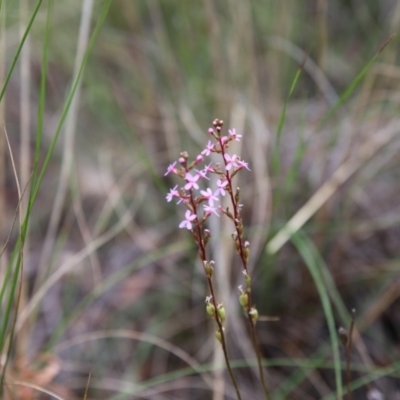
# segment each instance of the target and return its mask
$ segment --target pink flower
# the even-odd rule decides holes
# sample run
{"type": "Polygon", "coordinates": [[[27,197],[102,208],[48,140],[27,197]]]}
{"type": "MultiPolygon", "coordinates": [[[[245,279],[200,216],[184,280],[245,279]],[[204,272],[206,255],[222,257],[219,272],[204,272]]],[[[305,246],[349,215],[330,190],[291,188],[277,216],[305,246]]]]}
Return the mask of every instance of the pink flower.
{"type": "Polygon", "coordinates": [[[230,137],[234,140],[236,141],[240,141],[240,139],[242,136],[243,135],[239,135],[236,133],[236,129],[230,129],[229,132],[230,137]]]}
{"type": "Polygon", "coordinates": [[[249,166],[248,168],[248,163],[242,160],[239,160],[237,163],[237,167],[240,169],[245,168],[250,171],[249,166]]]}
{"type": "Polygon", "coordinates": [[[208,141],[208,142],[205,149],[201,152],[202,155],[209,156],[212,151],[214,151],[215,146],[214,145],[211,141],[208,141]]]}
{"type": "Polygon", "coordinates": [[[213,167],[211,167],[211,163],[212,164],[211,162],[207,167],[207,164],[204,168],[203,172],[205,173],[209,173],[209,172],[213,173],[214,171],[213,167]]]}
{"type": "Polygon", "coordinates": [[[189,230],[191,230],[193,225],[192,226],[192,221],[196,219],[197,217],[197,215],[192,213],[190,210],[187,210],[185,214],[185,220],[184,220],[179,224],[179,228],[186,228],[189,230]]]}
{"type": "Polygon", "coordinates": [[[198,172],[199,177],[204,179],[209,180],[209,179],[206,174],[208,172],[204,169],[205,170],[200,170],[200,171],[196,169],[194,170],[197,172],[198,172]]]}
{"type": "Polygon", "coordinates": [[[174,197],[180,197],[180,195],[177,189],[178,185],[177,185],[173,188],[169,190],[171,191],[167,194],[166,198],[167,202],[171,202],[174,197]]]}
{"type": "Polygon", "coordinates": [[[204,159],[204,158],[201,154],[197,156],[196,157],[195,161],[196,163],[197,164],[203,161],[204,159]]]}
{"type": "Polygon", "coordinates": [[[226,163],[225,167],[228,172],[232,167],[237,167],[238,157],[236,154],[234,154],[231,156],[227,153],[225,153],[224,156],[226,163]]]}
{"type": "Polygon", "coordinates": [[[203,190],[199,192],[207,199],[209,204],[212,207],[214,205],[214,201],[218,201],[218,197],[215,196],[218,194],[218,189],[214,195],[212,191],[210,188],[209,189],[208,187],[206,191],[203,190]]]}
{"type": "Polygon", "coordinates": [[[195,189],[199,189],[197,182],[200,177],[199,175],[192,176],[191,173],[186,173],[185,179],[187,182],[185,186],[183,187],[187,190],[189,190],[193,188],[195,189]]]}
{"type": "Polygon", "coordinates": [[[165,176],[172,172],[176,174],[177,173],[177,169],[175,168],[176,162],[175,160],[175,162],[169,165],[165,174],[163,175],[165,176]]]}
{"type": "Polygon", "coordinates": [[[217,192],[223,196],[225,196],[226,193],[225,188],[228,184],[228,182],[227,180],[223,181],[220,179],[218,179],[217,182],[216,181],[218,187],[217,192]]]}
{"type": "Polygon", "coordinates": [[[203,206],[206,213],[206,214],[211,215],[209,214],[213,213],[217,216],[219,217],[219,215],[216,210],[215,207],[214,207],[210,205],[205,205],[203,206]]]}

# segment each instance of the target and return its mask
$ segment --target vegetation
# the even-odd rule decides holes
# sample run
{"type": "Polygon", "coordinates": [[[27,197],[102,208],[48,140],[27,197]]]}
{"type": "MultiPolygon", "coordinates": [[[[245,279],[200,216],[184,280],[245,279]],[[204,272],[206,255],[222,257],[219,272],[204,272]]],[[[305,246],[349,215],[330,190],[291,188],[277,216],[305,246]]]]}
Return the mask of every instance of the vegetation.
{"type": "MultiPolygon", "coordinates": [[[[398,191],[399,105],[398,29],[400,18],[400,5],[388,0],[288,1],[110,1],[0,0],[0,233],[2,242],[0,264],[0,397],[6,399],[236,399],[256,399],[394,399],[400,392],[398,347],[400,340],[398,191]],[[195,156],[204,150],[210,135],[207,128],[216,117],[224,120],[224,130],[235,128],[242,141],[231,140],[230,148],[251,169],[234,177],[233,192],[240,185],[241,218],[252,255],[245,266],[251,276],[251,304],[258,313],[257,323],[243,324],[254,308],[239,303],[238,285],[243,284],[244,246],[238,256],[232,243],[232,220],[213,217],[204,222],[212,233],[207,248],[215,262],[212,280],[228,314],[225,322],[215,310],[213,322],[203,301],[209,294],[209,284],[198,249],[186,229],[178,229],[185,212],[164,200],[177,181],[175,174],[163,174],[183,150],[195,156]],[[229,363],[227,369],[220,343],[214,336],[223,330],[229,363]]],[[[191,228],[190,214],[183,227],[191,228]]],[[[242,296],[250,289],[242,285],[242,296]]]]}

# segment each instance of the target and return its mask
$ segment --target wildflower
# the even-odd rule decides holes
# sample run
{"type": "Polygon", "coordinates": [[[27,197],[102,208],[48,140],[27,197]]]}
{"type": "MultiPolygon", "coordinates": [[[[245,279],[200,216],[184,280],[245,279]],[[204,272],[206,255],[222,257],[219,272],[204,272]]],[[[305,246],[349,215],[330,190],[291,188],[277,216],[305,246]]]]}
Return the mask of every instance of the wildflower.
{"type": "Polygon", "coordinates": [[[208,189],[204,191],[205,190],[200,191],[201,194],[207,199],[209,204],[212,207],[214,205],[214,201],[218,201],[218,197],[215,196],[218,195],[218,190],[214,195],[210,188],[206,188],[208,189]]]}
{"type": "Polygon", "coordinates": [[[174,197],[180,197],[180,195],[177,189],[178,185],[177,184],[174,188],[170,189],[170,192],[166,195],[167,202],[171,202],[174,197]]]}
{"type": "Polygon", "coordinates": [[[204,179],[209,180],[209,179],[206,174],[208,172],[204,169],[202,170],[198,170],[196,169],[194,170],[198,173],[199,177],[204,179]]]}
{"type": "Polygon", "coordinates": [[[206,299],[206,311],[208,315],[214,318],[215,316],[215,308],[213,304],[206,299]]]}
{"type": "Polygon", "coordinates": [[[176,174],[177,173],[177,169],[175,168],[176,162],[175,160],[175,162],[169,165],[165,174],[163,175],[165,176],[172,172],[176,174]]]}
{"type": "Polygon", "coordinates": [[[205,166],[203,170],[203,171],[205,174],[211,172],[211,173],[214,172],[214,168],[212,167],[211,166],[212,163],[209,163],[211,164],[205,166]]]}
{"type": "Polygon", "coordinates": [[[225,308],[221,302],[219,305],[218,303],[217,310],[218,316],[220,320],[221,324],[224,324],[226,317],[226,312],[225,308]]]}
{"type": "Polygon", "coordinates": [[[225,153],[224,156],[226,163],[225,167],[228,172],[232,167],[237,167],[238,160],[238,156],[235,154],[234,153],[231,157],[228,153],[225,153]]]}
{"type": "MultiPolygon", "coordinates": [[[[213,275],[214,269],[213,265],[216,263],[213,261],[207,262],[209,261],[205,261],[203,262],[204,266],[204,269],[207,277],[211,279],[213,275]]],[[[208,303],[211,300],[212,296],[210,296],[206,298],[206,303],[207,301],[207,299],[209,299],[208,303]]]]}
{"type": "Polygon", "coordinates": [[[215,207],[214,207],[210,205],[205,205],[203,206],[205,211],[208,215],[212,215],[210,214],[213,213],[217,216],[219,217],[219,215],[216,210],[215,207]]]}
{"type": "Polygon", "coordinates": [[[185,220],[184,220],[180,223],[179,228],[186,228],[189,230],[191,230],[193,225],[192,226],[192,221],[197,218],[197,215],[192,213],[190,210],[187,210],[185,214],[185,220]]]}
{"type": "Polygon", "coordinates": [[[217,192],[220,192],[218,193],[222,195],[220,196],[225,196],[226,193],[225,188],[228,184],[228,182],[227,180],[223,181],[220,179],[218,179],[217,182],[216,181],[218,187],[217,192]]]}
{"type": "Polygon", "coordinates": [[[196,183],[200,177],[201,176],[197,175],[194,176],[190,173],[186,173],[185,179],[187,182],[187,184],[183,187],[187,190],[190,190],[191,188],[198,189],[199,189],[199,187],[197,183],[196,183]]]}
{"type": "Polygon", "coordinates": [[[240,169],[245,168],[250,171],[249,166],[248,168],[248,163],[242,160],[238,160],[237,163],[237,167],[240,169]]]}
{"type": "Polygon", "coordinates": [[[204,159],[204,158],[201,154],[197,156],[196,155],[195,163],[197,164],[203,161],[204,159]]]}
{"type": "Polygon", "coordinates": [[[240,138],[243,136],[236,133],[236,129],[230,129],[229,132],[229,134],[232,139],[236,141],[240,141],[240,138]]]}
{"type": "Polygon", "coordinates": [[[259,314],[256,308],[254,307],[252,307],[248,313],[250,316],[253,323],[254,324],[256,323],[259,317],[259,314]]]}
{"type": "Polygon", "coordinates": [[[213,152],[215,148],[214,144],[209,140],[207,144],[205,149],[201,152],[202,155],[209,156],[211,152],[213,152]]]}

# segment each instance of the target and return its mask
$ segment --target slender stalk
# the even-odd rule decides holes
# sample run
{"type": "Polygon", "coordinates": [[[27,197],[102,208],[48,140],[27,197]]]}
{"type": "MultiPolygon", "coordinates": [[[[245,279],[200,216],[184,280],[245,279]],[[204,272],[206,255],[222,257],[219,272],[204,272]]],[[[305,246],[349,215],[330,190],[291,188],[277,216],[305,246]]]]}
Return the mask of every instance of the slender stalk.
{"type": "MultiPolygon", "coordinates": [[[[30,99],[31,74],[30,67],[30,41],[28,36],[22,49],[20,59],[21,66],[20,73],[20,170],[20,174],[19,178],[21,187],[28,186],[29,192],[30,171],[31,167],[30,144],[30,108],[31,104],[30,99]]],[[[27,353],[28,335],[28,326],[16,339],[15,348],[16,352],[21,358],[27,353]]],[[[28,20],[29,4],[26,0],[20,2],[20,33],[22,39],[25,29],[25,25],[28,20]]],[[[18,298],[20,302],[20,306],[24,307],[27,301],[26,278],[23,273],[21,264],[21,279],[18,298]]],[[[23,247],[21,247],[21,258],[24,264],[29,264],[29,252],[25,250],[29,248],[29,223],[26,237],[22,241],[23,247]]],[[[28,208],[29,198],[21,195],[19,212],[20,216],[20,226],[22,226],[28,208]]]]}
{"type": "MultiPolygon", "coordinates": [[[[247,261],[248,256],[245,253],[245,244],[243,240],[243,230],[242,219],[240,214],[238,200],[239,194],[238,190],[235,197],[233,189],[232,179],[235,173],[231,174],[227,171],[224,175],[228,183],[228,191],[231,201],[233,209],[233,220],[236,232],[237,248],[242,264],[244,273],[249,277],[247,261]]],[[[270,400],[271,396],[267,384],[262,366],[262,357],[256,335],[255,326],[256,321],[253,317],[252,313],[254,309],[251,293],[251,288],[247,286],[246,291],[248,300],[246,308],[250,331],[251,340],[255,354],[256,354],[259,376],[263,389],[266,400],[270,400]]],[[[222,158],[226,167],[227,164],[225,157],[225,149],[221,137],[218,141],[220,145],[222,158]]]]}
{"type": "MultiPolygon", "coordinates": [[[[238,400],[242,400],[241,394],[239,388],[239,386],[234,374],[229,360],[224,331],[223,325],[217,310],[218,310],[218,306],[212,281],[210,274],[206,274],[211,297],[211,301],[214,307],[214,318],[217,324],[220,335],[220,340],[223,352],[226,365],[237,396],[238,400]]],[[[190,202],[193,209],[193,213],[196,215],[195,226],[196,234],[193,234],[195,240],[199,247],[200,252],[199,255],[201,260],[203,264],[207,262],[205,244],[203,237],[203,233],[201,229],[201,225],[197,217],[197,208],[196,203],[194,200],[192,190],[190,192],[190,202]]]]}
{"type": "Polygon", "coordinates": [[[355,309],[351,309],[351,322],[350,329],[347,342],[346,345],[346,379],[347,397],[346,395],[347,400],[351,400],[352,397],[350,388],[351,378],[350,360],[351,356],[352,339],[355,321],[355,309]]]}

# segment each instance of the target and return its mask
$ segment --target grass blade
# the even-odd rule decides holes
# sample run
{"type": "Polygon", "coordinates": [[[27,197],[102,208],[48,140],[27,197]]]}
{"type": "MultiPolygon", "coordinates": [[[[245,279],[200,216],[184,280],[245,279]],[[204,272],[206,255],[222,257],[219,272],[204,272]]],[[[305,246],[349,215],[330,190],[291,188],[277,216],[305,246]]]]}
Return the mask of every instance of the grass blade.
{"type": "Polygon", "coordinates": [[[302,257],[313,279],[321,300],[330,335],[333,356],[337,398],[341,400],[343,394],[340,357],[339,346],[339,342],[332,309],[327,289],[324,282],[320,268],[318,264],[314,249],[309,239],[303,232],[300,231],[293,235],[291,239],[293,243],[302,257]]]}

